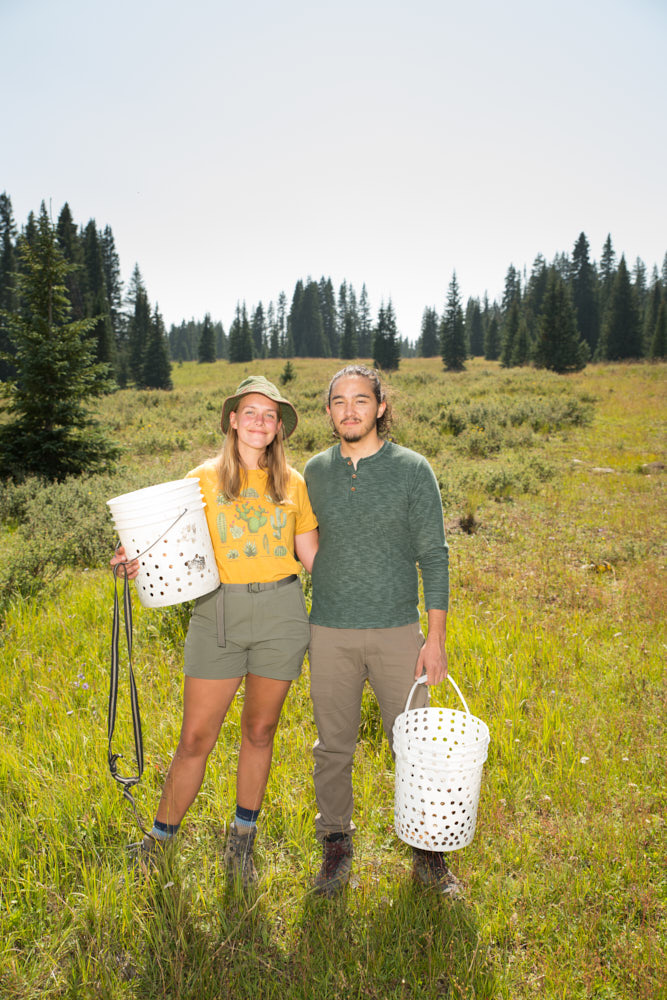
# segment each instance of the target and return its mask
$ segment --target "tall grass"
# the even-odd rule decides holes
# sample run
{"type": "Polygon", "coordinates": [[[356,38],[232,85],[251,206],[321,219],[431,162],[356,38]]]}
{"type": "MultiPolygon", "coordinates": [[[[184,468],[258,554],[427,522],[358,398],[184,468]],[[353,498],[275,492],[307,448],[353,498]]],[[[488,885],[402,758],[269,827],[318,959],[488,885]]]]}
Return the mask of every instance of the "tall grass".
{"type": "MultiPolygon", "coordinates": [[[[126,451],[116,475],[50,487],[34,482],[0,492],[3,543],[0,781],[4,815],[0,833],[0,995],[13,998],[399,998],[653,998],[665,995],[665,737],[665,473],[643,467],[665,457],[665,365],[594,367],[565,378],[476,362],[462,375],[445,376],[437,362],[414,360],[390,378],[397,414],[395,438],[428,454],[441,484],[452,560],[452,595],[448,643],[450,668],[474,713],[487,721],[492,734],[475,840],[450,858],[467,891],[453,904],[411,883],[409,849],[393,835],[393,773],[375,701],[365,698],[354,778],[357,832],[352,883],[342,898],[324,902],[311,894],[320,855],[315,843],[310,751],[315,736],[307,692],[308,669],[290,693],[277,739],[259,840],[260,886],[245,898],[226,886],[221,865],[225,828],[232,812],[242,693],[236,699],[208,767],[205,782],[166,868],[152,879],[131,874],[125,848],[139,831],[106,770],[106,716],[112,583],[107,564],[112,537],[103,500],[136,486],[178,477],[216,448],[219,405],[247,369],[278,378],[282,362],[177,367],[173,394],[121,392],[101,403],[126,451]]],[[[135,601],[135,660],[145,732],[146,772],[136,796],[145,819],[151,818],[180,725],[181,651],[188,608],[147,611],[135,601]]],[[[301,415],[289,452],[297,467],[331,440],[322,410],[322,391],[336,363],[296,360],[297,379],[288,387],[301,415]]],[[[132,740],[125,684],[115,744],[129,755],[120,765],[130,772],[132,740]]],[[[443,684],[433,700],[454,705],[457,700],[443,684]]]]}

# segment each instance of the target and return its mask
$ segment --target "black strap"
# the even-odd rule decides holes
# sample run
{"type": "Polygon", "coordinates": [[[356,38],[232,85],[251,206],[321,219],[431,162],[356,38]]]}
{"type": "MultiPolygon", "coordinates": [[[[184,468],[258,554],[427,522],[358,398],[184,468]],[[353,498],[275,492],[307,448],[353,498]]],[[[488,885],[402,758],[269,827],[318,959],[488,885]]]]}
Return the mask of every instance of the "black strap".
{"type": "Polygon", "coordinates": [[[114,587],[114,599],[111,654],[110,687],[108,713],[108,762],[111,775],[122,787],[122,796],[130,803],[139,827],[144,834],[147,832],[139,814],[131,789],[140,781],[144,768],[143,740],[138,697],[132,664],[132,613],[129,581],[123,568],[124,583],[123,598],[125,631],[127,647],[130,687],[130,694],[137,774],[133,776],[123,776],[118,771],[117,762],[123,755],[113,751],[112,740],[115,724],[118,698],[119,676],[119,650],[120,616],[117,583],[118,568],[124,564],[116,564],[113,569],[114,587]]]}

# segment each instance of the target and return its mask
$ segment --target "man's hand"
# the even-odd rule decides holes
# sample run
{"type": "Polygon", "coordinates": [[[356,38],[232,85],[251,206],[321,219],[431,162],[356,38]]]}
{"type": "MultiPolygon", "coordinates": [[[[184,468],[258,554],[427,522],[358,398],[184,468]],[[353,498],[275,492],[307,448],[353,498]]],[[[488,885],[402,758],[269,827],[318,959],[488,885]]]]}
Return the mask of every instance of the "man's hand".
{"type": "Polygon", "coordinates": [[[415,680],[426,672],[428,686],[437,685],[447,678],[447,655],[445,646],[446,636],[446,611],[432,608],[428,613],[428,634],[417,661],[415,672],[415,680]]]}

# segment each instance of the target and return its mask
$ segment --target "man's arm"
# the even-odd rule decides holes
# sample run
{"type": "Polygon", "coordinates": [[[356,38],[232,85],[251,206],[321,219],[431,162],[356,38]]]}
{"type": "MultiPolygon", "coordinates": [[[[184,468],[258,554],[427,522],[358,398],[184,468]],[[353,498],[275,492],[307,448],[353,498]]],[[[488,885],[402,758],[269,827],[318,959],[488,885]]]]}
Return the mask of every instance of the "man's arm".
{"type": "Polygon", "coordinates": [[[439,609],[429,609],[427,613],[428,617],[428,633],[418,658],[415,671],[415,680],[425,672],[427,676],[427,685],[435,685],[445,680],[447,676],[446,629],[447,611],[439,609]]]}

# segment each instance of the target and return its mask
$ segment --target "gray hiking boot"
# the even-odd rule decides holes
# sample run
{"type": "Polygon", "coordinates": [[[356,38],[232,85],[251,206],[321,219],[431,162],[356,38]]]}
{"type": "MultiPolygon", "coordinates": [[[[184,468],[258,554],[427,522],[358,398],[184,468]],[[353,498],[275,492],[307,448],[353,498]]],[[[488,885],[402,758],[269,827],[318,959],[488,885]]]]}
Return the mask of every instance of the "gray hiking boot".
{"type": "Polygon", "coordinates": [[[142,840],[128,845],[128,850],[131,864],[142,868],[146,871],[154,871],[164,863],[167,852],[171,845],[174,838],[160,840],[146,833],[142,840]]]}
{"type": "Polygon", "coordinates": [[[253,858],[253,849],[257,831],[256,827],[252,828],[249,833],[244,833],[239,830],[234,822],[231,823],[223,859],[230,879],[238,883],[245,888],[256,882],[258,877],[253,858]]]}
{"type": "Polygon", "coordinates": [[[326,836],[322,843],[323,849],[323,854],[321,867],[315,879],[314,888],[315,894],[331,898],[340,892],[349,880],[352,865],[353,849],[352,836],[348,834],[336,834],[326,836]]]}
{"type": "Polygon", "coordinates": [[[445,862],[444,853],[418,849],[413,847],[413,874],[416,879],[424,884],[432,887],[441,894],[454,897],[461,891],[461,884],[449,869],[445,862]]]}

